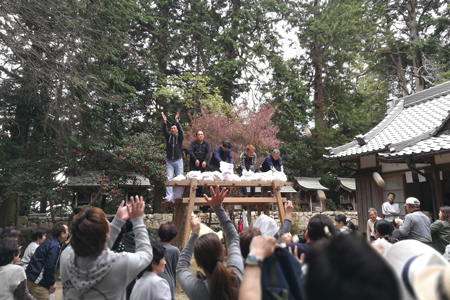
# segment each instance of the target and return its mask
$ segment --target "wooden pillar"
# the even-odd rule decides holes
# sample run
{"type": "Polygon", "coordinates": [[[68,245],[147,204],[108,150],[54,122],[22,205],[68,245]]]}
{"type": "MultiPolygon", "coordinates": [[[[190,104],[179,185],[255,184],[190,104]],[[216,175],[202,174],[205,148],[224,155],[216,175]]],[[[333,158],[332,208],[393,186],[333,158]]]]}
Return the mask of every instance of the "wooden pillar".
{"type": "Polygon", "coordinates": [[[433,208],[434,216],[437,220],[439,213],[439,208],[443,205],[443,201],[442,184],[440,179],[439,172],[436,168],[435,159],[433,156],[431,159],[431,173],[433,181],[433,186],[435,198],[435,202],[433,204],[433,208]]]}
{"type": "MultiPolygon", "coordinates": [[[[270,215],[270,212],[269,205],[265,204],[262,204],[260,208],[261,209],[262,209],[265,215],[270,215]]],[[[268,188],[266,187],[261,187],[262,195],[262,197],[266,197],[267,199],[268,195],[268,188]]]]}
{"type": "Polygon", "coordinates": [[[252,225],[251,207],[251,205],[247,205],[247,214],[248,224],[250,228],[252,225]]]}
{"type": "MultiPolygon", "coordinates": [[[[174,206],[174,210],[173,221],[176,227],[180,233],[183,232],[182,229],[183,223],[182,223],[184,215],[183,205],[180,202],[179,204],[174,206]]],[[[172,245],[178,247],[180,243],[180,236],[181,236],[184,238],[184,235],[180,234],[181,235],[173,239],[171,242],[172,245]]]]}
{"type": "Polygon", "coordinates": [[[195,197],[198,179],[191,179],[190,181],[189,200],[188,207],[186,213],[186,217],[184,231],[184,235],[183,246],[186,244],[189,238],[190,234],[190,217],[193,211],[193,210],[195,203],[195,197]]]}
{"type": "Polygon", "coordinates": [[[276,180],[274,180],[273,183],[273,188],[274,196],[275,196],[278,207],[278,212],[281,224],[284,224],[285,217],[285,213],[280,190],[281,190],[280,181],[276,180]]]}

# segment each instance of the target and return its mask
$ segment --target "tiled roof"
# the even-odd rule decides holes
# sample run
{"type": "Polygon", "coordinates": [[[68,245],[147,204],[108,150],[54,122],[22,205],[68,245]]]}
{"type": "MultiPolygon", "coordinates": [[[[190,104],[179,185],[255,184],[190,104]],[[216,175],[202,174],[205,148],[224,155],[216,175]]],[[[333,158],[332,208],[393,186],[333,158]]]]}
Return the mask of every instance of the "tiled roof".
{"type": "Polygon", "coordinates": [[[337,179],[341,182],[340,183],[336,188],[335,191],[338,191],[341,187],[346,190],[350,192],[352,191],[356,191],[356,185],[355,178],[339,178],[337,179]]]}
{"type": "Polygon", "coordinates": [[[300,187],[301,188],[305,190],[319,190],[328,191],[329,189],[321,185],[319,181],[321,179],[320,178],[300,177],[295,177],[294,179],[296,180],[300,187]]]}
{"type": "MultiPolygon", "coordinates": [[[[82,172],[77,176],[67,176],[67,182],[66,187],[70,187],[74,188],[81,187],[93,187],[98,188],[102,184],[104,184],[103,179],[102,181],[98,181],[99,178],[103,178],[102,172],[96,171],[88,171],[82,172]]],[[[119,184],[119,187],[130,187],[134,186],[145,187],[151,187],[150,180],[139,174],[128,174],[125,182],[119,184]]]]}
{"type": "Polygon", "coordinates": [[[406,97],[402,98],[380,123],[367,133],[359,138],[361,146],[356,139],[345,145],[330,150],[330,156],[324,156],[330,159],[339,159],[356,157],[378,152],[395,151],[400,151],[404,148],[415,144],[436,134],[438,130],[449,117],[450,113],[450,81],[406,97]]]}
{"type": "Polygon", "coordinates": [[[426,154],[439,151],[446,151],[444,150],[450,151],[450,133],[448,134],[442,134],[439,136],[433,137],[420,141],[413,145],[407,147],[400,151],[391,153],[380,153],[379,155],[387,159],[392,158],[400,157],[406,155],[410,155],[412,154],[417,155],[426,154]]]}

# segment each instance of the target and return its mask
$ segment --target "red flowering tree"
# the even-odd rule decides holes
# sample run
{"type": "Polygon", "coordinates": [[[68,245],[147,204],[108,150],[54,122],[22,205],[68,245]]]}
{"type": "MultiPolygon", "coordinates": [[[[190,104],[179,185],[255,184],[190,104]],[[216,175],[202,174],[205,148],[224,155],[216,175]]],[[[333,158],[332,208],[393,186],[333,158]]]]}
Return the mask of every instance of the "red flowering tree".
{"type": "Polygon", "coordinates": [[[251,144],[256,148],[257,160],[258,167],[271,150],[279,147],[280,141],[275,137],[280,129],[272,124],[271,120],[276,108],[270,105],[263,106],[256,110],[249,109],[246,102],[227,111],[211,111],[204,107],[201,109],[201,113],[195,116],[189,115],[191,122],[187,128],[185,134],[184,147],[189,148],[190,142],[196,138],[196,132],[200,130],[204,132],[205,138],[211,145],[212,149],[220,144],[224,140],[230,140],[232,144],[232,151],[233,159],[237,162],[241,152],[245,151],[247,145],[251,144]]]}
{"type": "Polygon", "coordinates": [[[73,149],[73,159],[70,170],[69,168],[66,173],[68,175],[75,175],[79,174],[83,171],[93,171],[91,180],[97,183],[99,187],[98,193],[93,198],[90,205],[98,206],[98,202],[103,196],[116,201],[110,201],[112,212],[117,209],[118,204],[125,196],[123,190],[118,187],[125,182],[135,179],[137,175],[142,176],[148,179],[152,185],[158,186],[162,187],[165,180],[165,157],[164,144],[159,144],[159,141],[150,134],[142,134],[138,135],[125,137],[120,143],[111,150],[91,151],[88,150],[84,151],[79,148],[73,149]]]}

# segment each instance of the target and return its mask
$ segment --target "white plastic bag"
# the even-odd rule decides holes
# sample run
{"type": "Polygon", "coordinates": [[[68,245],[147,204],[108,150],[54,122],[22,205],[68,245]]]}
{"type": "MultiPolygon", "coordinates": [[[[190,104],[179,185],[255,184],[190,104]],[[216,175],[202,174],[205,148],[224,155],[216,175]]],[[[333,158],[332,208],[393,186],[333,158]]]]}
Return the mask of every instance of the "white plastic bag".
{"type": "Polygon", "coordinates": [[[273,178],[274,180],[278,180],[283,182],[287,182],[287,177],[284,172],[274,171],[273,174],[273,178]]]}
{"type": "Polygon", "coordinates": [[[272,237],[278,232],[279,228],[279,226],[274,219],[262,213],[258,218],[253,226],[258,227],[263,235],[267,236],[272,237]]]}
{"type": "Polygon", "coordinates": [[[220,171],[223,173],[228,173],[232,174],[233,172],[233,164],[228,163],[223,161],[221,161],[220,164],[220,171]]]}
{"type": "Polygon", "coordinates": [[[258,180],[265,181],[272,181],[274,179],[273,176],[272,171],[267,171],[269,172],[265,172],[257,173],[258,177],[258,180]]]}
{"type": "Polygon", "coordinates": [[[224,173],[223,176],[225,181],[232,181],[233,179],[233,174],[229,173],[224,173]]]}
{"type": "Polygon", "coordinates": [[[241,217],[242,219],[243,228],[248,228],[249,226],[247,216],[245,213],[242,213],[241,217]]]}
{"type": "Polygon", "coordinates": [[[202,177],[202,175],[201,171],[191,171],[186,174],[187,179],[199,179],[199,181],[202,177]]]}
{"type": "Polygon", "coordinates": [[[214,180],[213,177],[213,172],[207,171],[208,172],[204,172],[203,171],[201,180],[214,180]]]}
{"type": "Polygon", "coordinates": [[[241,177],[240,179],[239,175],[235,174],[232,174],[232,180],[235,181],[241,181],[241,177]]]}
{"type": "Polygon", "coordinates": [[[186,180],[186,177],[183,175],[181,174],[173,178],[173,181],[179,181],[186,180]]]}
{"type": "Polygon", "coordinates": [[[242,181],[251,181],[255,179],[253,177],[255,173],[251,171],[248,171],[244,169],[245,170],[242,170],[241,182],[242,181]]]}
{"type": "Polygon", "coordinates": [[[172,194],[173,195],[169,195],[165,197],[165,200],[169,202],[175,203],[174,195],[172,194]]]}
{"type": "Polygon", "coordinates": [[[224,179],[223,174],[217,171],[214,171],[213,174],[214,180],[217,181],[223,181],[224,179]]]}
{"type": "Polygon", "coordinates": [[[179,186],[174,186],[173,189],[173,201],[170,201],[174,203],[175,202],[174,200],[177,199],[181,199],[183,198],[184,188],[185,187],[179,186]]]}

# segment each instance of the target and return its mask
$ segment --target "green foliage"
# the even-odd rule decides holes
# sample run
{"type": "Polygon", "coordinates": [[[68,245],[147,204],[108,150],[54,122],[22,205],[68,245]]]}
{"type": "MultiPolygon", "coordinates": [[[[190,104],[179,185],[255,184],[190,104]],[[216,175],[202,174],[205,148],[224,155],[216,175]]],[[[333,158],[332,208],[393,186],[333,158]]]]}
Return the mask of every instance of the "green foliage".
{"type": "Polygon", "coordinates": [[[326,199],[325,203],[326,205],[327,210],[330,211],[336,211],[337,209],[335,202],[331,199],[326,199]]]}

